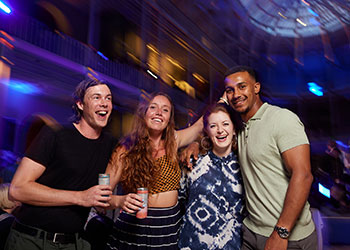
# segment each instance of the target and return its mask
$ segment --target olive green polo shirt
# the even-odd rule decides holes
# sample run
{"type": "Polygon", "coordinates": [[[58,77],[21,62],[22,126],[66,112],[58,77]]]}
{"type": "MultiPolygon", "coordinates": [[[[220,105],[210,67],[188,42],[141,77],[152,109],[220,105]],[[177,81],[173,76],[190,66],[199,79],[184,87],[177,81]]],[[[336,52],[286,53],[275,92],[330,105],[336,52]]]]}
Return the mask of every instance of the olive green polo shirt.
{"type": "MultiPolygon", "coordinates": [[[[281,154],[285,151],[299,145],[309,144],[302,122],[299,119],[293,112],[279,107],[264,103],[253,117],[245,124],[245,128],[238,135],[239,160],[241,167],[247,202],[247,209],[250,215],[244,220],[244,224],[252,231],[258,234],[269,237],[281,214],[289,182],[290,176],[283,163],[281,154]]],[[[311,234],[315,228],[312,220],[309,203],[306,203],[291,233],[289,240],[299,240],[305,238],[311,234]]]]}

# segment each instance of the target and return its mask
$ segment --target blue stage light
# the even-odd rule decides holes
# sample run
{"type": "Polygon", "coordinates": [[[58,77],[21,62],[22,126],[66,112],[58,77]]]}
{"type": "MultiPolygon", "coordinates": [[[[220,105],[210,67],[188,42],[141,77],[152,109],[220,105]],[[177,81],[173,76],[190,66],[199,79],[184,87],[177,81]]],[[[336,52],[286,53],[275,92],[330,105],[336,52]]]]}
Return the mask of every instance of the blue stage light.
{"type": "Polygon", "coordinates": [[[99,51],[97,51],[98,56],[99,55],[104,59],[108,61],[109,59],[104,55],[102,55],[104,54],[99,51]]]}
{"type": "Polygon", "coordinates": [[[316,13],[310,8],[308,8],[308,12],[315,16],[315,17],[319,17],[320,16],[316,13]]]}
{"type": "Polygon", "coordinates": [[[4,2],[0,1],[0,10],[1,10],[7,14],[10,14],[12,11],[4,2]]]}
{"type": "Polygon", "coordinates": [[[310,82],[308,83],[309,91],[312,93],[318,96],[323,96],[323,88],[315,83],[316,82],[310,82]]]}
{"type": "Polygon", "coordinates": [[[8,87],[13,90],[19,92],[23,94],[37,94],[41,92],[40,88],[30,83],[26,82],[24,82],[16,80],[10,80],[8,87]]]}
{"type": "Polygon", "coordinates": [[[329,189],[325,187],[320,183],[318,183],[318,190],[320,193],[328,198],[330,198],[330,189],[329,189]]]}

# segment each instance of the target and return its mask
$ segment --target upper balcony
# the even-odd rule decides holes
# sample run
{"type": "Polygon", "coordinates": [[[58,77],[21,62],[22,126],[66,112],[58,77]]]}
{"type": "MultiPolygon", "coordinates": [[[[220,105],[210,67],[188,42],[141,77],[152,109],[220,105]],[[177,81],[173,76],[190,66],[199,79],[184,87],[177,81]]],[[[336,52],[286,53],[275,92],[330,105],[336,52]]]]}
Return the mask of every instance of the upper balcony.
{"type": "MultiPolygon", "coordinates": [[[[30,17],[17,14],[16,15],[0,16],[0,30],[2,30],[14,38],[14,41],[10,41],[14,48],[9,49],[1,43],[3,49],[0,54],[7,59],[11,65],[11,79],[22,80],[33,82],[42,86],[45,90],[45,94],[51,95],[60,98],[60,93],[63,99],[67,97],[72,91],[77,83],[86,76],[95,77],[109,81],[113,86],[116,105],[130,110],[134,108],[141,93],[145,91],[148,93],[156,91],[162,91],[168,93],[173,99],[177,110],[184,114],[188,113],[190,109],[199,110],[203,104],[196,99],[191,97],[181,90],[169,86],[160,79],[155,79],[142,68],[137,68],[128,64],[110,60],[102,55],[98,54],[96,50],[88,45],[78,41],[60,32],[51,29],[44,24],[30,17]]],[[[2,34],[3,40],[7,38],[2,34]]]]}

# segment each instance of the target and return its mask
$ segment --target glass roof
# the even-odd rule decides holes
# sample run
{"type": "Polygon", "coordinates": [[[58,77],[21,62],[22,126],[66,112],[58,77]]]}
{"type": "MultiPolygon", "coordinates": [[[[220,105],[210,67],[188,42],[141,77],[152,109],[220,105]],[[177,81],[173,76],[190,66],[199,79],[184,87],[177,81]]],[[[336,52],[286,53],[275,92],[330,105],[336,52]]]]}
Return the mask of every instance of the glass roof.
{"type": "Polygon", "coordinates": [[[240,4],[246,12],[251,23],[255,26],[273,35],[288,37],[306,37],[319,35],[325,32],[332,32],[343,28],[345,25],[350,24],[350,0],[335,0],[331,1],[323,0],[271,0],[267,1],[245,0],[240,0],[240,4]]]}

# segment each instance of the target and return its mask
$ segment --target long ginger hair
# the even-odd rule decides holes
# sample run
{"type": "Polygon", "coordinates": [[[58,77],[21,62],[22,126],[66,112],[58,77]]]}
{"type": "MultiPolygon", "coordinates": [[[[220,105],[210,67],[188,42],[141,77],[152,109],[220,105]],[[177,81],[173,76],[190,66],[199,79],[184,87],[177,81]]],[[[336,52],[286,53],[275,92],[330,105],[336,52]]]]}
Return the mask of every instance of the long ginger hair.
{"type": "MultiPolygon", "coordinates": [[[[123,138],[115,150],[111,160],[115,162],[116,151],[122,147],[125,151],[119,157],[120,163],[123,167],[123,171],[121,175],[121,182],[124,192],[128,193],[131,192],[136,192],[138,187],[147,187],[150,191],[154,184],[160,171],[160,166],[156,162],[152,155],[154,151],[151,140],[149,138],[148,130],[145,119],[145,116],[151,102],[156,96],[163,96],[167,98],[171,105],[171,112],[169,122],[167,126],[164,130],[161,138],[164,142],[164,146],[166,155],[170,161],[177,161],[177,148],[175,136],[174,107],[170,97],[167,94],[160,92],[154,94],[149,98],[144,98],[140,103],[135,114],[131,133],[123,138]]],[[[113,166],[115,167],[118,165],[112,162],[113,166]]]]}

